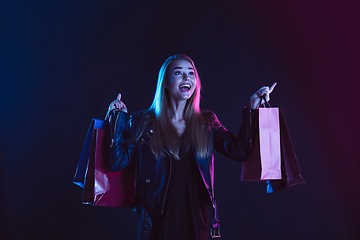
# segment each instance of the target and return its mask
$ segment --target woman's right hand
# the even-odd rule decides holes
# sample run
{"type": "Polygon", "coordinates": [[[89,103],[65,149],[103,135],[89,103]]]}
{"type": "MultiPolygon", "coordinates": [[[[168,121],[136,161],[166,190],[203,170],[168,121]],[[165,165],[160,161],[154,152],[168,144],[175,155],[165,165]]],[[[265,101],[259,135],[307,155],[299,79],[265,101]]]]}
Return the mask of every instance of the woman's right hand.
{"type": "Polygon", "coordinates": [[[119,110],[127,113],[127,108],[125,104],[121,101],[121,94],[119,93],[117,97],[117,99],[112,102],[111,103],[109,106],[107,115],[109,115],[110,112],[116,109],[118,109],[119,110]]]}

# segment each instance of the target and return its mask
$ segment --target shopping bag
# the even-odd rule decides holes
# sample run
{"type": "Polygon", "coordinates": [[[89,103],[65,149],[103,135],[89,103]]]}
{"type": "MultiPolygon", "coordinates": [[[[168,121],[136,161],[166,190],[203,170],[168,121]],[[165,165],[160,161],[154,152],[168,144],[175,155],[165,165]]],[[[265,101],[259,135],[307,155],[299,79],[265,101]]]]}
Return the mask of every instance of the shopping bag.
{"type": "Polygon", "coordinates": [[[85,141],[74,178],[73,182],[83,188],[83,204],[89,204],[98,206],[121,207],[131,207],[133,202],[135,189],[135,171],[134,164],[131,164],[122,170],[117,172],[111,171],[109,156],[109,149],[110,139],[108,135],[109,131],[107,121],[92,119],[85,141]]]}
{"type": "Polygon", "coordinates": [[[279,113],[279,108],[261,108],[257,111],[256,124],[256,132],[253,134],[252,145],[249,156],[246,161],[242,165],[242,181],[253,181],[281,179],[281,159],[280,136],[279,113]]]}
{"type": "Polygon", "coordinates": [[[279,108],[259,108],[259,139],[260,151],[261,171],[261,175],[260,180],[268,180],[281,179],[281,161],[280,138],[279,113],[279,108]]]}
{"type": "MultiPolygon", "coordinates": [[[[280,138],[280,160],[281,179],[270,179],[262,178],[263,176],[262,172],[260,131],[259,127],[253,128],[256,130],[252,135],[252,146],[246,161],[242,163],[242,168],[241,181],[266,181],[267,185],[267,193],[271,193],[280,191],[291,187],[300,184],[305,183],[301,175],[299,166],[296,157],[289,133],[284,116],[283,111],[278,109],[279,116],[280,138]]],[[[260,126],[259,123],[259,113],[254,122],[255,126],[260,126]]],[[[276,165],[278,168],[278,161],[276,165]]],[[[260,112],[263,109],[259,109],[260,112]]]]}
{"type": "Polygon", "coordinates": [[[300,170],[293,145],[291,139],[285,119],[283,111],[280,111],[280,122],[281,138],[282,166],[282,180],[272,180],[266,181],[267,185],[267,193],[271,193],[278,192],[288,189],[301,184],[305,183],[300,170]]]}

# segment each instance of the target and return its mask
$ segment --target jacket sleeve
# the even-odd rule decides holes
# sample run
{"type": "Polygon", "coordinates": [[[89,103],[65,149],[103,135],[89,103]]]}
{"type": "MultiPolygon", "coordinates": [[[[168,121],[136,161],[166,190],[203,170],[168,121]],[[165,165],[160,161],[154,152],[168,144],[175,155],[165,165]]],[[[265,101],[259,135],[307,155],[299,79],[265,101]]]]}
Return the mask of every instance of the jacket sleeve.
{"type": "Polygon", "coordinates": [[[134,147],[134,143],[132,138],[134,130],[134,128],[131,118],[128,124],[126,124],[126,113],[122,111],[115,111],[110,114],[109,122],[111,134],[112,143],[110,147],[110,151],[111,167],[113,171],[119,171],[129,165],[133,157],[134,147]]]}
{"type": "Polygon", "coordinates": [[[254,131],[255,123],[254,125],[256,115],[254,110],[243,108],[243,122],[240,128],[240,130],[237,136],[227,130],[219,121],[215,114],[213,113],[210,119],[210,125],[212,129],[213,133],[213,139],[214,149],[220,153],[228,158],[239,161],[245,161],[251,147],[251,142],[252,134],[254,131]]]}

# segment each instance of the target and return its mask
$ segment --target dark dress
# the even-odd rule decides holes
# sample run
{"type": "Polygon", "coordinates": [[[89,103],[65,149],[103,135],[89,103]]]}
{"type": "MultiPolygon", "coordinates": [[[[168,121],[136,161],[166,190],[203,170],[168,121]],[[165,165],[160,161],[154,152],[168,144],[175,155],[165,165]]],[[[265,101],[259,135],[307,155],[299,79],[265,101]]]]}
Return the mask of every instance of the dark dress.
{"type": "Polygon", "coordinates": [[[152,229],[151,240],[182,240],[186,239],[193,240],[207,240],[209,231],[208,216],[206,201],[208,196],[195,160],[194,153],[191,149],[186,151],[183,137],[180,137],[181,145],[179,152],[180,160],[172,159],[171,177],[164,208],[164,212],[162,216],[152,218],[152,229]]]}

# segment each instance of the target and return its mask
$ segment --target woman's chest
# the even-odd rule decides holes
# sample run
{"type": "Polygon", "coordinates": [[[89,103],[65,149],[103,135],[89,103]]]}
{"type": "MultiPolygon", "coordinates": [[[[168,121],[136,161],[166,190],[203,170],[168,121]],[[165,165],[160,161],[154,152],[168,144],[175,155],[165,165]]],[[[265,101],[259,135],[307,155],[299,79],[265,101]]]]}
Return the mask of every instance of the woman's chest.
{"type": "Polygon", "coordinates": [[[172,121],[172,124],[175,129],[178,133],[180,135],[182,135],[184,133],[186,125],[185,126],[185,121],[183,120],[179,121],[172,121]]]}

